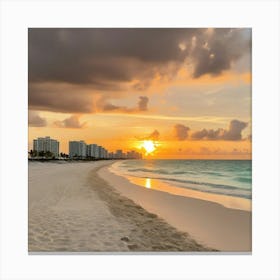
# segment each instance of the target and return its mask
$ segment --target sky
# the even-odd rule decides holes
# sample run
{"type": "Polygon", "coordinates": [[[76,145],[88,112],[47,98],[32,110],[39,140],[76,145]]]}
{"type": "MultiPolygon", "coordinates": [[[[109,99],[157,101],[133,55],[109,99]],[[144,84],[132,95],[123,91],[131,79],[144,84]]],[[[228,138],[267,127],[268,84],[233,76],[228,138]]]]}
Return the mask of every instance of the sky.
{"type": "Polygon", "coordinates": [[[28,59],[29,149],[32,149],[32,140],[38,137],[49,136],[60,141],[60,151],[68,154],[68,140],[84,140],[87,144],[96,143],[111,151],[118,149],[142,151],[146,158],[235,159],[251,159],[251,29],[226,28],[96,28],[29,28],[28,33],[28,59]],[[155,151],[147,153],[143,145],[144,141],[151,141],[155,151]]]}

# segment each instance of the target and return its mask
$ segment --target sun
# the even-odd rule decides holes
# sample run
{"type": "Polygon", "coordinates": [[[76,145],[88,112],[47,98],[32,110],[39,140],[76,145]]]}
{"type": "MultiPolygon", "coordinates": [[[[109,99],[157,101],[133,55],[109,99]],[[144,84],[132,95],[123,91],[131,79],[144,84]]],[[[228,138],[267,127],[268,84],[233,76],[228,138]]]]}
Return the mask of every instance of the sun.
{"type": "Polygon", "coordinates": [[[144,140],[141,146],[145,149],[146,153],[146,154],[150,154],[154,152],[156,150],[156,146],[154,142],[151,140],[144,140]]]}
{"type": "Polygon", "coordinates": [[[146,139],[145,141],[144,139],[139,141],[138,141],[135,147],[143,152],[143,151],[145,152],[145,156],[154,156],[158,149],[161,145],[158,141],[150,139],[146,139]]]}

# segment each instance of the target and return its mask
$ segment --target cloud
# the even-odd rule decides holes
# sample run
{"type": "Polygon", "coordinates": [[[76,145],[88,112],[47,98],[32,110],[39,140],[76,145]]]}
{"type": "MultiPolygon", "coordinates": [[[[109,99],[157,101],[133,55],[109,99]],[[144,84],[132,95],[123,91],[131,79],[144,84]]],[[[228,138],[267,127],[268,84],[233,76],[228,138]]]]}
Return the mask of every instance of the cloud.
{"type": "Polygon", "coordinates": [[[31,127],[45,127],[47,124],[47,122],[45,118],[40,117],[40,116],[37,112],[31,111],[29,111],[28,116],[28,125],[31,127]]]}
{"type": "Polygon", "coordinates": [[[181,140],[186,140],[188,137],[188,132],[190,129],[190,128],[185,126],[181,124],[177,124],[173,127],[173,131],[174,137],[178,140],[183,141],[181,140]]]}
{"type": "MultiPolygon", "coordinates": [[[[119,112],[130,113],[142,111],[147,111],[148,109],[148,104],[149,98],[145,96],[140,96],[139,99],[137,106],[138,107],[129,108],[125,106],[117,106],[107,101],[104,105],[103,104],[102,110],[106,112],[107,111],[115,111],[119,112]]],[[[103,102],[101,99],[99,104],[103,102]]]]}
{"type": "Polygon", "coordinates": [[[199,131],[194,131],[196,132],[192,133],[191,138],[197,140],[203,140],[201,139],[208,140],[220,140],[237,141],[242,140],[242,130],[247,127],[248,123],[237,120],[231,120],[230,124],[228,129],[224,129],[220,128],[215,130],[211,129],[203,129],[199,131]]]}
{"type": "Polygon", "coordinates": [[[243,129],[247,127],[248,123],[237,120],[232,120],[230,123],[229,128],[224,134],[224,139],[227,140],[233,140],[231,141],[241,140],[242,138],[242,137],[241,133],[243,129]]]}
{"type": "MultiPolygon", "coordinates": [[[[122,28],[86,28],[82,29],[62,28],[36,28],[34,29],[29,29],[28,39],[29,45],[29,69],[30,73],[29,77],[31,81],[62,81],[72,83],[82,84],[95,83],[101,81],[128,81],[135,76],[147,76],[150,71],[146,71],[144,67],[158,65],[174,60],[177,61],[181,60],[183,56],[178,47],[178,43],[181,38],[192,35],[197,30],[193,29],[184,29],[122,28]]],[[[152,70],[153,66],[148,68],[152,70]]]]}
{"type": "Polygon", "coordinates": [[[68,113],[90,113],[94,111],[93,100],[93,95],[84,89],[77,88],[64,84],[57,85],[50,83],[37,83],[29,85],[29,91],[28,95],[29,101],[29,109],[36,110],[43,110],[55,112],[68,113]]]}
{"type": "Polygon", "coordinates": [[[139,99],[140,99],[138,103],[138,107],[139,111],[147,111],[148,107],[147,109],[149,98],[145,96],[140,96],[139,99]]]}
{"type": "Polygon", "coordinates": [[[127,109],[124,107],[114,105],[110,103],[106,103],[103,107],[103,110],[106,111],[112,111],[119,110],[123,111],[127,109]]]}
{"type": "Polygon", "coordinates": [[[159,139],[160,133],[159,134],[158,130],[155,130],[145,139],[157,141],[159,139]]]}
{"type": "Polygon", "coordinates": [[[192,138],[198,140],[204,139],[211,140],[215,140],[222,139],[222,136],[224,132],[224,129],[219,129],[215,130],[211,129],[207,130],[208,129],[203,129],[199,131],[197,131],[192,133],[192,138]]]}
{"type": "Polygon", "coordinates": [[[85,84],[108,80],[117,81],[129,81],[135,77],[149,77],[155,66],[163,72],[167,62],[173,62],[184,63],[185,58],[192,58],[194,65],[194,75],[199,76],[206,73],[217,73],[230,68],[231,63],[241,57],[250,48],[251,36],[251,29],[230,29],[226,28],[214,29],[209,33],[209,29],[197,28],[76,28],[31,28],[28,33],[29,75],[30,81],[60,81],[85,84]],[[210,57],[214,54],[214,59],[210,57]]]}
{"type": "Polygon", "coordinates": [[[73,115],[68,118],[67,118],[62,121],[56,121],[55,120],[54,125],[61,128],[82,128],[86,126],[86,122],[82,123],[81,124],[79,120],[80,116],[74,115],[73,115]]]}
{"type": "Polygon", "coordinates": [[[160,134],[158,130],[155,129],[151,134],[147,135],[144,137],[135,137],[139,140],[149,140],[158,141],[159,139],[160,134]]]}
{"type": "MultiPolygon", "coordinates": [[[[215,29],[215,31],[209,34],[209,33],[204,36],[197,36],[193,37],[195,46],[191,51],[190,58],[194,66],[193,77],[197,78],[205,74],[218,75],[222,73],[222,71],[227,70],[233,67],[236,62],[245,54],[250,53],[251,47],[251,29],[230,29],[222,28],[220,29],[215,29]]],[[[250,67],[249,63],[246,68],[250,67]]]]}
{"type": "MultiPolygon", "coordinates": [[[[158,77],[163,80],[172,80],[182,67],[187,67],[187,72],[192,74],[193,78],[198,78],[206,74],[219,75],[225,70],[231,69],[244,55],[250,56],[251,36],[251,29],[230,29],[224,28],[211,30],[199,28],[53,28],[30,28],[28,32],[29,108],[56,112],[83,113],[95,112],[92,103],[96,95],[101,95],[105,105],[111,98],[119,98],[122,92],[127,92],[131,90],[142,91],[148,88],[153,80],[158,77]],[[82,93],[85,86],[88,90],[87,94],[82,93]]],[[[145,97],[139,100],[138,107],[139,111],[146,111],[148,101],[145,97]]],[[[237,71],[241,67],[235,67],[237,71]]]]}

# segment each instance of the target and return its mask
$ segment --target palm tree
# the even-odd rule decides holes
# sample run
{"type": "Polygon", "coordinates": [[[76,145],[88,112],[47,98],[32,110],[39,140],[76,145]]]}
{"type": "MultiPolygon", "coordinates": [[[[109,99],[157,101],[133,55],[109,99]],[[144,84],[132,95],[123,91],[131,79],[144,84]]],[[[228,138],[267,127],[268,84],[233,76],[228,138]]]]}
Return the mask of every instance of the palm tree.
{"type": "Polygon", "coordinates": [[[48,151],[46,151],[45,154],[46,158],[54,158],[54,154],[52,152],[48,151]]]}
{"type": "Polygon", "coordinates": [[[38,155],[41,157],[44,157],[46,153],[44,151],[40,151],[38,155]]]}

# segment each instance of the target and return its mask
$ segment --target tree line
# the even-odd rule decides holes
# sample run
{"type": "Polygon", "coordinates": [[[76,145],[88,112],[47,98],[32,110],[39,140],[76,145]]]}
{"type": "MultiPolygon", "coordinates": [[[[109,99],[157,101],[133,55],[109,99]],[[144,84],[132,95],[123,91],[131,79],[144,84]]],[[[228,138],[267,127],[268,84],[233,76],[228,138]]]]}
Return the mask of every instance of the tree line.
{"type": "MultiPolygon", "coordinates": [[[[29,153],[32,158],[37,157],[42,157],[46,158],[55,159],[55,154],[49,151],[41,151],[33,150],[31,149],[29,153]]],[[[61,152],[59,155],[61,155],[59,156],[63,158],[67,158],[70,157],[66,154],[61,152]]]]}

